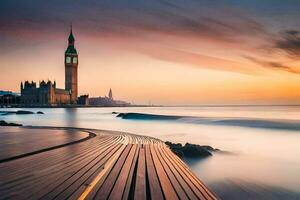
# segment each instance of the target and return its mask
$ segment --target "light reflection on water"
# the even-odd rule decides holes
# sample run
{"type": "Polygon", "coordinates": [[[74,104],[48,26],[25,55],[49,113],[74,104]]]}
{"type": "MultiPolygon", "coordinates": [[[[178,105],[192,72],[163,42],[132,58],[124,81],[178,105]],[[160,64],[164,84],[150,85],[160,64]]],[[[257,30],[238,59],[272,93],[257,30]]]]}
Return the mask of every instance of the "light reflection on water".
{"type": "Polygon", "coordinates": [[[62,108],[50,109],[46,108],[42,109],[25,109],[35,111],[43,111],[46,115],[14,115],[0,116],[7,121],[21,123],[25,125],[40,125],[94,128],[123,131],[147,135],[174,142],[179,142],[183,143],[187,142],[199,144],[211,145],[216,148],[230,152],[230,154],[223,154],[219,153],[210,158],[202,160],[189,160],[187,162],[193,171],[208,185],[216,189],[221,185],[216,183],[228,183],[233,180],[243,181],[252,184],[258,184],[269,187],[278,187],[300,193],[300,130],[296,130],[252,128],[239,126],[233,126],[206,124],[186,123],[182,120],[168,121],[162,121],[126,120],[115,117],[111,112],[132,112],[201,117],[236,118],[241,119],[245,118],[268,119],[272,119],[290,121],[295,121],[300,120],[300,107],[284,106],[277,107],[273,106],[271,107],[183,107],[129,108],[73,108],[68,109],[62,108]]]}

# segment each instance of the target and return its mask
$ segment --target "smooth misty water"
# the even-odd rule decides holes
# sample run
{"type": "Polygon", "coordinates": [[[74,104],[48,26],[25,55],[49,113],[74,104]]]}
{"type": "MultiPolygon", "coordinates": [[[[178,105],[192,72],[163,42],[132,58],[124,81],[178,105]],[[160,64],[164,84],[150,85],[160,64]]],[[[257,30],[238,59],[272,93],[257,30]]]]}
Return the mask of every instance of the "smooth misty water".
{"type": "MultiPolygon", "coordinates": [[[[251,199],[298,199],[300,192],[300,107],[294,106],[256,106],[258,107],[250,106],[246,107],[158,107],[136,108],[87,108],[25,109],[35,111],[43,111],[46,115],[14,115],[0,116],[0,120],[3,119],[7,121],[21,123],[25,125],[39,125],[93,128],[122,131],[151,136],[170,141],[183,143],[188,142],[198,144],[209,145],[227,151],[202,160],[186,160],[193,171],[209,186],[219,195],[225,199],[239,199],[242,195],[246,195],[251,199]],[[176,120],[128,120],[117,118],[112,113],[113,111],[120,112],[132,112],[184,116],[186,117],[176,120]]],[[[0,109],[4,110],[17,110],[15,109],[0,109]]]]}

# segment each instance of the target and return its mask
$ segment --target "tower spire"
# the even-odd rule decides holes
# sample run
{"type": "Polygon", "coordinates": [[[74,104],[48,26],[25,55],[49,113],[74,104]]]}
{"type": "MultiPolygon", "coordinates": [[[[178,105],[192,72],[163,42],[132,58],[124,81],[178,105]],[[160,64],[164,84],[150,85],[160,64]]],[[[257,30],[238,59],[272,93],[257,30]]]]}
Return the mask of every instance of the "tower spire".
{"type": "Polygon", "coordinates": [[[74,45],[75,39],[72,32],[72,24],[71,22],[70,28],[70,32],[68,40],[69,41],[69,45],[74,45]]]}
{"type": "Polygon", "coordinates": [[[73,36],[72,29],[72,23],[71,21],[70,28],[70,36],[72,34],[73,36]]]}
{"type": "Polygon", "coordinates": [[[109,99],[113,99],[112,89],[110,87],[109,93],[108,97],[109,95],[109,99]]]}

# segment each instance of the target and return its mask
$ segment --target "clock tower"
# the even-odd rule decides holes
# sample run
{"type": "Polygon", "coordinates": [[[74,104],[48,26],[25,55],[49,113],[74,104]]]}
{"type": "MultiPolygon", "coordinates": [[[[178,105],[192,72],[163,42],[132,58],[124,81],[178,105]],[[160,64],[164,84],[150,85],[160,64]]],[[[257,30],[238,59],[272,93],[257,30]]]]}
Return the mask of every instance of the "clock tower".
{"type": "Polygon", "coordinates": [[[70,34],[68,40],[68,46],[65,52],[65,89],[69,91],[71,95],[70,102],[71,104],[75,104],[77,103],[78,93],[78,55],[77,50],[76,50],[74,45],[75,43],[75,39],[72,32],[72,25],[71,27],[70,34]]]}

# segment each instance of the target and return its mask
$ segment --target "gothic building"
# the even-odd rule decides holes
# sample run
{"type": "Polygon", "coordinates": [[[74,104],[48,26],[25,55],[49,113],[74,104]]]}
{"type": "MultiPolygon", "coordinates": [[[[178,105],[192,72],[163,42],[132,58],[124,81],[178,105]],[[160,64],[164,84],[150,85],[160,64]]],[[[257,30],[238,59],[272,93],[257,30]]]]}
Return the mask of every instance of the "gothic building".
{"type": "Polygon", "coordinates": [[[21,85],[21,102],[22,104],[31,105],[54,105],[69,104],[70,102],[70,92],[66,90],[56,88],[56,82],[53,83],[50,81],[47,82],[43,81],[40,82],[38,88],[36,83],[32,81],[31,84],[29,81],[25,81],[24,86],[22,82],[21,85]]]}
{"type": "Polygon", "coordinates": [[[76,104],[78,96],[78,55],[77,51],[75,47],[75,39],[72,32],[72,26],[68,40],[68,46],[65,52],[65,89],[56,88],[56,82],[52,83],[51,81],[41,81],[38,88],[36,83],[32,81],[31,84],[29,81],[21,82],[21,103],[28,105],[57,105],[76,104]]]}

